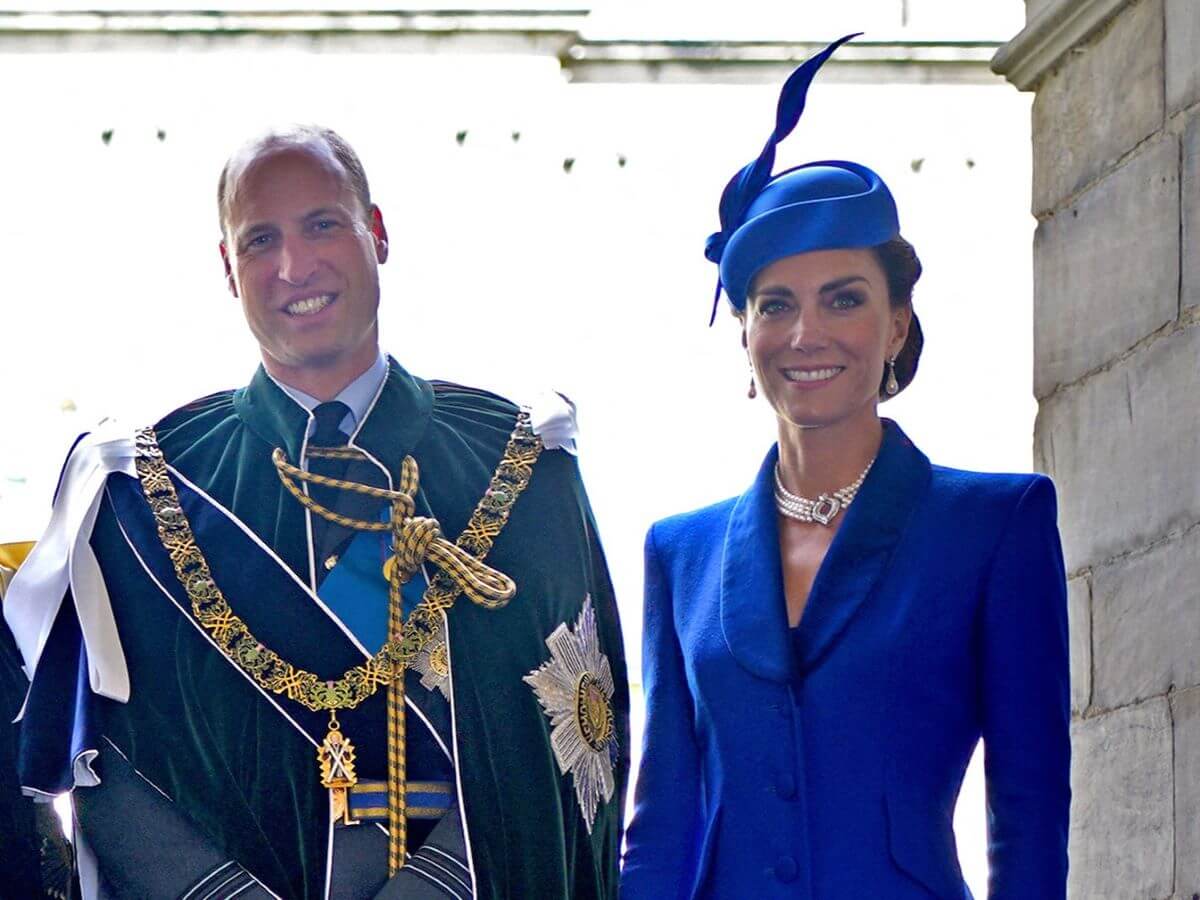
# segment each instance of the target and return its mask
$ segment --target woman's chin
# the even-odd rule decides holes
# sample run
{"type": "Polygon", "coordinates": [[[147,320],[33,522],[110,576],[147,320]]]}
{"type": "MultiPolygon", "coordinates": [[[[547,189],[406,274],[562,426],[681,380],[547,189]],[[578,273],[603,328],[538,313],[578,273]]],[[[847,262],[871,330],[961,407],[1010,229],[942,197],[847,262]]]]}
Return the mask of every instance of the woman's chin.
{"type": "Polygon", "coordinates": [[[809,403],[801,404],[795,403],[786,405],[781,409],[776,407],[777,416],[790,427],[801,430],[826,428],[854,423],[866,423],[877,418],[875,402],[862,404],[819,404],[809,403]]]}

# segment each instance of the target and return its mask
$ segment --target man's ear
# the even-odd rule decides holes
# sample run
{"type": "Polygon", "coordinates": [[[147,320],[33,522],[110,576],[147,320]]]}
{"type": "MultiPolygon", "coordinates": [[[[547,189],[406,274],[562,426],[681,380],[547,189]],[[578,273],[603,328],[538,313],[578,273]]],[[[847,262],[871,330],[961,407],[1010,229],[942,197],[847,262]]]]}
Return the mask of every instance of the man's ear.
{"type": "Polygon", "coordinates": [[[219,244],[219,249],[223,264],[227,287],[233,297],[237,298],[239,296],[235,279],[232,270],[231,263],[227,247],[223,239],[219,244]]]}
{"type": "Polygon", "coordinates": [[[377,261],[381,264],[387,261],[389,249],[387,231],[380,208],[376,205],[372,205],[370,213],[370,229],[375,245],[377,261]]]}

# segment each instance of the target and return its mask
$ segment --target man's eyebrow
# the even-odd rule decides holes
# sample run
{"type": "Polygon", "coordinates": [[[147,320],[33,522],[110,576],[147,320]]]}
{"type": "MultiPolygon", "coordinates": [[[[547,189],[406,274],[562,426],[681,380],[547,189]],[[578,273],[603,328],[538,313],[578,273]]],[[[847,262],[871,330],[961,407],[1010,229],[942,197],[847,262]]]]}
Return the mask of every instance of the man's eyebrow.
{"type": "Polygon", "coordinates": [[[236,236],[239,242],[249,237],[262,233],[276,230],[275,226],[266,222],[252,224],[240,230],[236,236]]]}
{"type": "Polygon", "coordinates": [[[850,275],[827,283],[820,288],[819,293],[825,293],[838,290],[851,284],[860,281],[864,282],[870,285],[870,281],[865,276],[859,275],[850,275]]]}
{"type": "Polygon", "coordinates": [[[308,212],[303,215],[302,219],[306,220],[321,216],[340,215],[344,215],[345,211],[339,207],[331,207],[325,206],[308,212]]]}

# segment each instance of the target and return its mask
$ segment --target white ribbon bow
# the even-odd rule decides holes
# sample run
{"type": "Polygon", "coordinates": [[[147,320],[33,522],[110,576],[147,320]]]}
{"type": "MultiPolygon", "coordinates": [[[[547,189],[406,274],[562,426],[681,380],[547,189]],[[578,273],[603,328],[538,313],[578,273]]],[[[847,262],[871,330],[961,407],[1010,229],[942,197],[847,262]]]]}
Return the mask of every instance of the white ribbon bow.
{"type": "MultiPolygon", "coordinates": [[[[130,695],[129,676],[104,579],[90,541],[109,475],[118,471],[136,477],[134,431],[108,420],[77,442],[66,463],[48,527],[13,578],[3,599],[3,615],[22,655],[26,675],[32,679],[68,587],[72,593],[89,665],[89,684],[96,694],[126,703],[130,695]]],[[[564,449],[574,454],[577,429],[574,404],[560,394],[545,391],[531,403],[531,425],[548,449],[564,449]]]]}
{"type": "Polygon", "coordinates": [[[573,455],[577,453],[575,440],[578,434],[575,404],[563,395],[552,391],[546,391],[536,396],[529,406],[531,426],[534,433],[540,437],[545,448],[550,450],[562,449],[573,455]]]}
{"type": "Polygon", "coordinates": [[[89,663],[89,684],[96,694],[127,703],[130,693],[129,676],[111,608],[109,595],[90,541],[109,474],[120,471],[136,478],[134,432],[107,420],[77,443],[66,462],[48,528],[12,579],[2,604],[4,617],[22,655],[26,674],[31,680],[69,585],[71,589],[89,663]]]}

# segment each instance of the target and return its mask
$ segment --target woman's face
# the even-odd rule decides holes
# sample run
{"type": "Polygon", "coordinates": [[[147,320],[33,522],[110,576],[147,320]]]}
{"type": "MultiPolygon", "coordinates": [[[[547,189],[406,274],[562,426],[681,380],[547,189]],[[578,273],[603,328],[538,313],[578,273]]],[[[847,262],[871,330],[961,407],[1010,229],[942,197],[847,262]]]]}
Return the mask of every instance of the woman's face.
{"type": "Polygon", "coordinates": [[[758,272],[751,287],[743,320],[743,342],[762,393],[780,418],[798,427],[829,426],[861,417],[874,417],[885,362],[903,347],[911,314],[909,307],[891,308],[885,274],[871,249],[849,249],[811,252],[781,258],[758,272]]]}

